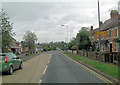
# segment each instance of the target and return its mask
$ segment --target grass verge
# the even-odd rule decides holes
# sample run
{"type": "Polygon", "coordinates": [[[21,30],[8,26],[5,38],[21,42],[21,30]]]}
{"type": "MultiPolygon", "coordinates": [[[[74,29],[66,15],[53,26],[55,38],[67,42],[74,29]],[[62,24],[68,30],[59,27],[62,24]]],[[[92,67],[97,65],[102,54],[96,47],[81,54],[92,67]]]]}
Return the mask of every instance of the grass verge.
{"type": "Polygon", "coordinates": [[[66,53],[66,55],[74,58],[75,59],[83,61],[84,63],[94,68],[99,70],[104,73],[107,74],[112,77],[116,79],[118,79],[119,72],[117,71],[120,71],[120,69],[118,70],[119,69],[115,66],[103,63],[100,63],[96,61],[94,61],[90,59],[88,59],[82,56],[73,54],[74,53],[64,52],[65,55],[66,53]]]}

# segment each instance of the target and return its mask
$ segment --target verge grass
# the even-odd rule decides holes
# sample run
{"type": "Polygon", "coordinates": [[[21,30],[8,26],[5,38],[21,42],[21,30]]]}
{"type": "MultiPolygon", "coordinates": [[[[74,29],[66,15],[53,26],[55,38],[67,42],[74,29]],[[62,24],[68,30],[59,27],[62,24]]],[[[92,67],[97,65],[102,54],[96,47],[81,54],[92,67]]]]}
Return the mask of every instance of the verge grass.
{"type": "Polygon", "coordinates": [[[115,66],[103,63],[99,63],[98,61],[95,61],[82,56],[73,54],[74,53],[64,52],[65,55],[66,53],[66,55],[74,58],[75,59],[82,61],[89,66],[90,66],[106,74],[107,74],[112,77],[116,79],[118,79],[118,75],[120,74],[120,67],[119,69],[115,66]]]}

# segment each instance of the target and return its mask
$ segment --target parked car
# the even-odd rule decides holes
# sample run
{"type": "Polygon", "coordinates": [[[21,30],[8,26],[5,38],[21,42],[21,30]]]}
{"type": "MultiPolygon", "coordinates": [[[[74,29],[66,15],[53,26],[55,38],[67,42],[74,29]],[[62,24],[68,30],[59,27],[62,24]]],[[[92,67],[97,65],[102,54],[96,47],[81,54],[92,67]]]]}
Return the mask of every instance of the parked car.
{"type": "Polygon", "coordinates": [[[22,69],[23,67],[21,58],[20,60],[19,57],[18,58],[15,54],[11,53],[1,53],[0,56],[0,71],[2,72],[6,72],[11,75],[12,75],[15,69],[22,69]]]}

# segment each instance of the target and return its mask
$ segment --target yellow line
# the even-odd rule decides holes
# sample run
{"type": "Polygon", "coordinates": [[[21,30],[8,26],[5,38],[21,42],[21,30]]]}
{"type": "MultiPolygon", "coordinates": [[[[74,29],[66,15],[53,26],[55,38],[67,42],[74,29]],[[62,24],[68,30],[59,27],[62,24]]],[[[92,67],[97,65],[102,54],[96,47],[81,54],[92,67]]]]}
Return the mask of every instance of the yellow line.
{"type": "Polygon", "coordinates": [[[113,84],[114,85],[113,82],[112,82],[104,77],[100,75],[94,71],[85,66],[74,60],[70,58],[64,54],[66,57],[78,64],[83,68],[85,69],[100,79],[107,83],[113,84]]]}

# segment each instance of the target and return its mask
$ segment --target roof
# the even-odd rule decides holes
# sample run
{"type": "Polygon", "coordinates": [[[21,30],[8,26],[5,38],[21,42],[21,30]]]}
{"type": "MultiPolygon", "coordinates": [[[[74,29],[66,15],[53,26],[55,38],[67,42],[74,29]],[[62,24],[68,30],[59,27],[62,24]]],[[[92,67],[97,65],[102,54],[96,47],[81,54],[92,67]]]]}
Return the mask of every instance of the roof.
{"type": "MultiPolygon", "coordinates": [[[[118,15],[117,17],[106,20],[100,27],[100,29],[104,31],[104,30],[111,29],[118,26],[118,15]]],[[[119,15],[119,17],[120,17],[120,16],[119,15]]]]}
{"type": "Polygon", "coordinates": [[[12,42],[13,40],[16,41],[16,39],[11,36],[12,42]]]}
{"type": "Polygon", "coordinates": [[[22,48],[20,46],[12,45],[9,46],[12,48],[17,49],[22,48]]]}

